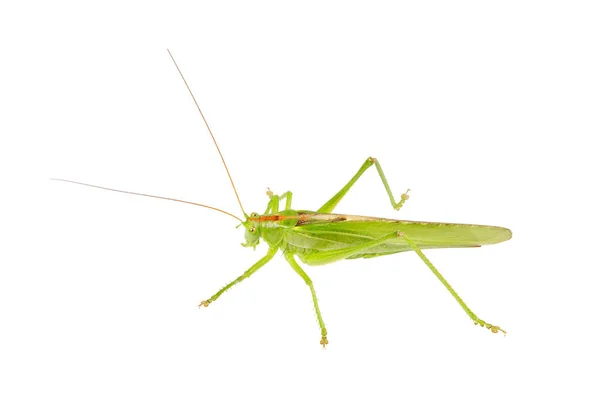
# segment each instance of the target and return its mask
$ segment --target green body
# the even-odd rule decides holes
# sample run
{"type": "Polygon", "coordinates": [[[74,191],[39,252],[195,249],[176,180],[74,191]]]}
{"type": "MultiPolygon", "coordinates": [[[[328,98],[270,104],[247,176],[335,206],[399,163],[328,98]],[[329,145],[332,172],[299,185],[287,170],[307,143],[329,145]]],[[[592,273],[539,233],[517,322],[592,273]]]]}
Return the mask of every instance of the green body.
{"type": "MultiPolygon", "coordinates": [[[[399,220],[337,214],[323,214],[306,211],[288,211],[283,214],[287,216],[298,214],[297,220],[267,221],[259,222],[262,238],[271,246],[276,246],[285,252],[293,252],[307,265],[320,265],[327,264],[318,256],[324,251],[337,250],[341,252],[353,248],[358,244],[364,244],[395,232],[402,232],[411,238],[420,249],[478,247],[482,245],[498,243],[510,239],[511,231],[500,227],[481,225],[425,222],[399,220]]],[[[346,259],[375,257],[413,250],[403,239],[396,237],[378,245],[347,255],[346,259]]]]}
{"type": "Polygon", "coordinates": [[[402,195],[399,202],[395,201],[379,162],[373,158],[368,158],[345,186],[317,211],[296,211],[291,208],[292,192],[286,192],[280,196],[267,192],[270,198],[267,208],[263,214],[253,213],[242,222],[245,229],[245,247],[256,247],[262,239],[269,247],[267,254],[239,277],[224,287],[209,299],[201,302],[200,306],[207,306],[231,287],[250,276],[273,258],[280,249],[289,264],[303,279],[310,288],[322,335],[321,343],[324,347],[328,342],[313,283],[297,262],[296,258],[308,265],[322,265],[346,259],[369,258],[409,251],[414,251],[438,278],[473,321],[495,333],[503,330],[478,318],[470,309],[423,253],[421,249],[479,247],[483,245],[499,243],[510,239],[513,233],[508,229],[495,226],[398,220],[331,213],[340,201],[368,168],[375,165],[394,209],[398,210],[408,198],[408,191],[402,195]],[[285,210],[279,211],[280,203],[285,200],[285,210]]]}

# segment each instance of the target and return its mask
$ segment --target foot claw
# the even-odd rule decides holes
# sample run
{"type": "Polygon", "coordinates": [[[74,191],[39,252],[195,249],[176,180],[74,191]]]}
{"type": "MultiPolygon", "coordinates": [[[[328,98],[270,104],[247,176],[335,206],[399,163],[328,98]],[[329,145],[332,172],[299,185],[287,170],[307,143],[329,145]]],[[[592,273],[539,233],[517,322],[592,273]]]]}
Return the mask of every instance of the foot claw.
{"type": "Polygon", "coordinates": [[[329,343],[327,337],[325,336],[323,336],[320,342],[320,343],[323,347],[323,349],[325,349],[327,344],[329,343]]]}
{"type": "Polygon", "coordinates": [[[401,199],[400,200],[394,207],[395,210],[397,211],[402,207],[405,202],[405,201],[409,199],[409,195],[407,194],[411,191],[410,190],[409,188],[406,192],[401,195],[401,199]]]}
{"type": "Polygon", "coordinates": [[[498,326],[494,326],[492,325],[488,327],[493,333],[498,333],[499,331],[503,332],[504,336],[506,336],[507,332],[502,329],[498,326]]]}
{"type": "Polygon", "coordinates": [[[507,332],[498,326],[493,325],[485,322],[483,321],[474,321],[475,326],[476,325],[479,325],[488,329],[493,333],[497,333],[500,331],[504,333],[504,336],[506,336],[507,332]]]}
{"type": "Polygon", "coordinates": [[[203,300],[203,302],[202,300],[198,306],[200,309],[202,306],[206,307],[210,304],[210,300],[203,300]]]}

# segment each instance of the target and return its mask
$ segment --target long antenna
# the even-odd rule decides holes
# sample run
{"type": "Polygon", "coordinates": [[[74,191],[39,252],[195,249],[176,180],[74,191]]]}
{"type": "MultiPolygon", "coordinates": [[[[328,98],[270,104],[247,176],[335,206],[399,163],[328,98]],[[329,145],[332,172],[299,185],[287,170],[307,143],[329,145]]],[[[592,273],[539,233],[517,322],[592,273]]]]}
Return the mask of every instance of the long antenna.
{"type": "Polygon", "coordinates": [[[165,197],[133,192],[115,189],[94,185],[75,181],[67,180],[63,179],[51,178],[51,180],[66,182],[75,184],[97,188],[105,190],[135,195],[154,198],[173,201],[183,203],[194,205],[210,209],[221,212],[234,218],[242,222],[244,221],[236,216],[230,213],[215,207],[183,200],[165,197]]]}
{"type": "Polygon", "coordinates": [[[183,74],[175,60],[169,49],[167,50],[179,73],[194,102],[209,132],[218,152],[226,171],[240,207],[245,217],[248,218],[248,216],[245,211],[243,207],[239,196],[230,173],[226,163],[219,147],[208,123],[197,101],[186,80],[183,74]]]}

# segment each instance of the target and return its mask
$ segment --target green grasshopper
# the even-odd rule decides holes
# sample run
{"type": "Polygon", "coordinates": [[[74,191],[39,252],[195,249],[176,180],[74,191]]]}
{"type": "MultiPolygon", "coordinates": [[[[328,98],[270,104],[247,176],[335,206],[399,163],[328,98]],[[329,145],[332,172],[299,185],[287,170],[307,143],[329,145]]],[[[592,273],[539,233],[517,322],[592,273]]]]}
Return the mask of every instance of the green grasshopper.
{"type": "Polygon", "coordinates": [[[337,205],[370,166],[375,166],[393,208],[398,211],[409,197],[408,190],[396,202],[378,159],[369,157],[349,181],[330,199],[316,211],[298,210],[292,209],[292,193],[288,191],[278,196],[267,190],[269,200],[265,211],[261,214],[253,212],[249,215],[245,212],[229,171],[211,130],[194,96],[177,64],[169,51],[170,55],[186,86],[213,140],[225,168],[244,217],[240,218],[229,212],[207,205],[176,199],[108,188],[60,179],[59,180],[119,192],[192,204],[221,212],[239,220],[245,231],[245,247],[256,248],[261,239],[268,245],[267,253],[241,275],[206,300],[201,301],[199,307],[206,307],[215,301],[228,289],[252,275],[271,260],[279,250],[283,252],[285,259],[296,273],[302,278],[310,290],[321,333],[320,344],[324,347],[328,344],[327,331],[320,310],[313,282],[298,263],[296,258],[308,265],[324,265],[344,259],[370,258],[413,250],[448,290],[475,324],[486,328],[495,333],[505,331],[498,326],[488,323],[476,316],[424,254],[422,249],[479,247],[483,245],[499,243],[510,239],[513,233],[508,229],[495,226],[399,220],[332,213],[337,205]],[[279,207],[284,199],[286,203],[282,211],[279,207]]]}

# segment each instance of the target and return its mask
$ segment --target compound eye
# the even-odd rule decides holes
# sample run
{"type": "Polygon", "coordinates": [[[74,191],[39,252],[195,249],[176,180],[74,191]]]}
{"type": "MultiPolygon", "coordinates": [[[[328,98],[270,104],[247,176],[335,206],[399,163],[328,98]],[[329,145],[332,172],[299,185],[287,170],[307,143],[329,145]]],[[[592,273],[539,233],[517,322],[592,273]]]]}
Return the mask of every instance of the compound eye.
{"type": "Polygon", "coordinates": [[[256,228],[254,227],[250,227],[249,230],[250,233],[254,233],[256,232],[256,228]]]}
{"type": "Polygon", "coordinates": [[[250,215],[250,217],[251,217],[255,218],[259,216],[258,213],[254,212],[253,211],[250,215]]]}

